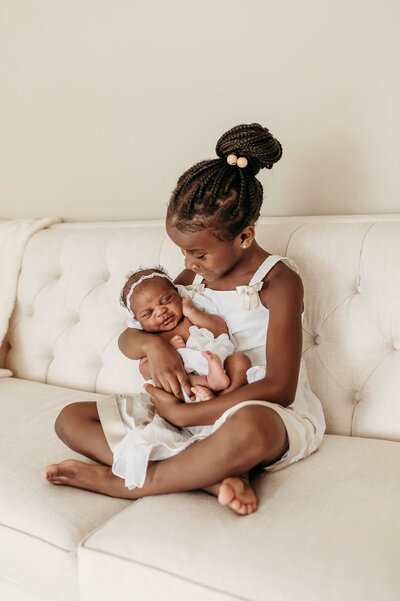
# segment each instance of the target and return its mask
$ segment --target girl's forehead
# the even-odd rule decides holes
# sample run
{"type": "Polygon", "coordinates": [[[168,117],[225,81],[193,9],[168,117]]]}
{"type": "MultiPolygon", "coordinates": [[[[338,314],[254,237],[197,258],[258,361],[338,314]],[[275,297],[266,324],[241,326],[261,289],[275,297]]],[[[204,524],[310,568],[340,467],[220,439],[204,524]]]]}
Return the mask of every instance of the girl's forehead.
{"type": "Polygon", "coordinates": [[[217,248],[227,243],[217,239],[215,231],[210,229],[205,229],[192,232],[183,232],[179,230],[174,226],[168,225],[168,222],[166,226],[168,235],[175,244],[181,248],[188,251],[197,251],[217,248]]]}

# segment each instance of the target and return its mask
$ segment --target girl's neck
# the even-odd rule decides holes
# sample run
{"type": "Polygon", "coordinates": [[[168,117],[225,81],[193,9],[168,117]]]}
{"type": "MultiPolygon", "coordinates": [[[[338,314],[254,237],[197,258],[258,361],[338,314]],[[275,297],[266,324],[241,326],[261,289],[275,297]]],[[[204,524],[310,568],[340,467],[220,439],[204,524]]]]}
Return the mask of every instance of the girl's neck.
{"type": "Polygon", "coordinates": [[[205,281],[204,282],[208,288],[218,290],[231,290],[241,285],[248,285],[252,277],[260,266],[271,253],[268,252],[261,248],[255,240],[250,248],[244,252],[241,260],[236,263],[230,271],[217,279],[209,283],[205,281]]]}

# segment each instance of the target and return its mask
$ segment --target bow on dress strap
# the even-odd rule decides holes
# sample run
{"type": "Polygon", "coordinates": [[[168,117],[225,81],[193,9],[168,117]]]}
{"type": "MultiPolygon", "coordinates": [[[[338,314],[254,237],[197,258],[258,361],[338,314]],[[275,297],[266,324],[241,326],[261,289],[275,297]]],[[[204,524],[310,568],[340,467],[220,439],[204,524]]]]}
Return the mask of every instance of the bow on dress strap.
{"type": "Polygon", "coordinates": [[[187,291],[191,291],[199,293],[201,293],[204,291],[205,285],[202,283],[196,283],[198,284],[194,284],[188,285],[184,287],[187,291]]]}
{"type": "Polygon", "coordinates": [[[236,289],[237,294],[243,294],[243,300],[242,305],[244,310],[248,311],[253,309],[257,307],[259,302],[258,292],[262,289],[263,283],[262,281],[252,285],[242,286],[237,286],[236,289]]]}

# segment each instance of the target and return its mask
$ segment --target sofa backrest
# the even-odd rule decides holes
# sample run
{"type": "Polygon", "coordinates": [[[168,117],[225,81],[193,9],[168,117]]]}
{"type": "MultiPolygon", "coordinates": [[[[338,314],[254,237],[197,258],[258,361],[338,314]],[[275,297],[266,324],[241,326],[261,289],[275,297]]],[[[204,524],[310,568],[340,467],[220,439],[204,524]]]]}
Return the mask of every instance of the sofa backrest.
{"type": "MultiPolygon", "coordinates": [[[[303,349],[311,386],[323,404],[329,433],[400,440],[400,216],[370,216],[261,218],[257,226],[257,239],[269,252],[288,256],[296,261],[305,286],[304,340],[303,349]]],[[[183,267],[182,255],[166,236],[163,220],[147,222],[75,223],[57,224],[34,235],[27,245],[19,280],[17,300],[8,335],[9,350],[5,364],[17,377],[90,391],[123,393],[140,390],[142,381],[136,363],[127,359],[118,350],[117,340],[126,323],[126,314],[119,304],[119,295],[126,273],[141,266],[161,264],[175,277],[183,267]]]]}

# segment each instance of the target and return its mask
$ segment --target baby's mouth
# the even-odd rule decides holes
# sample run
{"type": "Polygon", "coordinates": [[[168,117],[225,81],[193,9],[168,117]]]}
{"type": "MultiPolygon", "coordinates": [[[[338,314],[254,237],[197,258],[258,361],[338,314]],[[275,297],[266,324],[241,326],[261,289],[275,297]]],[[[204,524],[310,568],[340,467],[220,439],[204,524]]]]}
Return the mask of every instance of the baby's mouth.
{"type": "Polygon", "coordinates": [[[176,315],[172,314],[164,320],[162,321],[161,325],[164,326],[169,325],[169,323],[171,323],[175,316],[176,315]]]}

